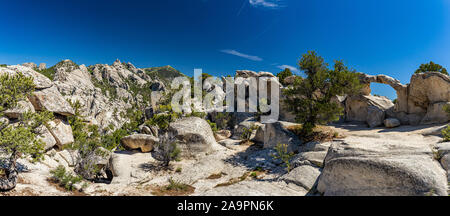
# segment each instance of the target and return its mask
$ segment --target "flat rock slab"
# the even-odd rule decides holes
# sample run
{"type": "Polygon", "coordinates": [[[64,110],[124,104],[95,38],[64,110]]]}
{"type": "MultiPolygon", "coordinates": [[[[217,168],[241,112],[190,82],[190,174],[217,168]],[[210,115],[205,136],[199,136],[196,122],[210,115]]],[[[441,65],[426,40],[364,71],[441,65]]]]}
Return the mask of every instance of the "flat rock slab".
{"type": "Polygon", "coordinates": [[[231,186],[216,187],[210,190],[200,194],[196,194],[194,195],[207,196],[302,196],[306,195],[307,191],[299,186],[295,187],[291,186],[286,183],[282,182],[258,181],[243,181],[238,183],[230,185],[231,186]]]}
{"type": "Polygon", "coordinates": [[[416,136],[409,139],[406,134],[403,136],[393,136],[381,135],[377,138],[371,137],[350,137],[331,146],[326,158],[324,168],[318,184],[318,190],[325,195],[392,195],[396,196],[409,195],[440,195],[447,196],[447,180],[446,173],[438,162],[433,159],[433,155],[430,144],[416,136]],[[383,136],[383,139],[378,139],[383,136]]]}
{"type": "Polygon", "coordinates": [[[280,179],[286,182],[295,184],[304,188],[307,190],[311,190],[315,184],[319,177],[321,173],[319,168],[307,165],[303,165],[295,168],[288,173],[282,176],[280,179]]]}

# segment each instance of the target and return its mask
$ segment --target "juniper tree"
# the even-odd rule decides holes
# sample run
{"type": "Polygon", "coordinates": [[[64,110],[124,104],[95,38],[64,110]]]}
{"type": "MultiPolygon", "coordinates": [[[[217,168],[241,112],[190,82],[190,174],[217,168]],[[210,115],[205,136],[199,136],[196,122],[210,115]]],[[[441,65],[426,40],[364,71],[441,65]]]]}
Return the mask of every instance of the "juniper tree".
{"type": "Polygon", "coordinates": [[[162,167],[167,168],[168,168],[171,161],[180,159],[179,158],[181,153],[181,149],[178,146],[178,142],[173,135],[168,132],[165,133],[165,134],[160,137],[160,141],[156,146],[156,148],[152,155],[153,156],[158,160],[162,162],[161,163],[162,167]]]}
{"type": "Polygon", "coordinates": [[[292,86],[284,90],[284,94],[288,97],[285,100],[288,110],[292,111],[296,116],[296,122],[303,124],[301,131],[303,135],[310,135],[317,124],[324,124],[338,120],[343,113],[343,108],[336,103],[331,101],[333,96],[357,93],[361,87],[357,73],[351,70],[340,61],[335,61],[334,68],[329,69],[323,58],[319,56],[313,51],[310,51],[302,56],[298,63],[299,69],[306,73],[306,78],[297,77],[292,86]]]}
{"type": "Polygon", "coordinates": [[[442,66],[438,64],[436,64],[432,61],[429,62],[431,63],[421,64],[420,66],[415,72],[415,73],[432,72],[439,72],[448,75],[447,69],[442,66]]]}
{"type": "MultiPolygon", "coordinates": [[[[16,163],[19,157],[24,156],[31,155],[34,159],[38,160],[42,157],[44,148],[44,143],[38,138],[35,132],[37,128],[46,123],[52,118],[52,114],[49,112],[42,112],[36,113],[26,112],[19,116],[18,121],[13,125],[0,125],[0,152],[9,156],[4,178],[0,178],[0,191],[12,190],[16,186],[18,174],[16,163]]],[[[34,90],[35,86],[31,77],[27,77],[20,73],[14,75],[5,74],[0,76],[0,117],[4,116],[4,111],[9,109],[19,107],[18,102],[27,98],[34,90]]]]}

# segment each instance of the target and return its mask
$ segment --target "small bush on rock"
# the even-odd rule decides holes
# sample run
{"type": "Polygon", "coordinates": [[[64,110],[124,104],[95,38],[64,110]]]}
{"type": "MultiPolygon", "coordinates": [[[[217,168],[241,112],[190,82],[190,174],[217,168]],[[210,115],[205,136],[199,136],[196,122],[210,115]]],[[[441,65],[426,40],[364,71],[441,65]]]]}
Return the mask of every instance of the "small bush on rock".
{"type": "Polygon", "coordinates": [[[60,165],[55,169],[50,171],[50,172],[52,175],[51,179],[62,187],[63,187],[67,190],[71,191],[75,190],[75,189],[74,185],[82,181],[82,177],[78,176],[75,176],[69,173],[67,173],[65,167],[60,165]]]}
{"type": "Polygon", "coordinates": [[[294,155],[294,153],[292,152],[288,152],[288,145],[286,144],[280,144],[280,143],[275,147],[276,153],[277,154],[272,154],[272,157],[276,160],[280,160],[283,162],[283,166],[285,166],[287,171],[289,172],[291,171],[291,167],[290,160],[294,155]]]}
{"type": "Polygon", "coordinates": [[[446,142],[450,141],[450,126],[449,126],[443,130],[442,133],[442,134],[444,138],[444,142],[446,142]]]}
{"type": "Polygon", "coordinates": [[[434,61],[430,61],[430,62],[425,64],[421,64],[419,68],[415,71],[416,75],[417,73],[432,72],[439,72],[448,75],[447,69],[442,66],[433,62],[434,61]]]}
{"type": "Polygon", "coordinates": [[[241,139],[243,140],[243,143],[247,143],[250,142],[251,137],[254,131],[255,131],[260,127],[254,124],[252,124],[250,128],[243,127],[243,131],[241,135],[241,139]]]}
{"type": "Polygon", "coordinates": [[[207,121],[211,128],[214,134],[215,133],[218,131],[217,124],[213,122],[212,122],[209,120],[207,120],[207,121]]]}
{"type": "Polygon", "coordinates": [[[162,166],[167,168],[168,167],[169,167],[171,161],[178,160],[181,153],[181,149],[178,146],[177,140],[166,133],[166,134],[162,136],[160,142],[156,147],[155,151],[153,152],[154,158],[162,162],[162,166]]]}

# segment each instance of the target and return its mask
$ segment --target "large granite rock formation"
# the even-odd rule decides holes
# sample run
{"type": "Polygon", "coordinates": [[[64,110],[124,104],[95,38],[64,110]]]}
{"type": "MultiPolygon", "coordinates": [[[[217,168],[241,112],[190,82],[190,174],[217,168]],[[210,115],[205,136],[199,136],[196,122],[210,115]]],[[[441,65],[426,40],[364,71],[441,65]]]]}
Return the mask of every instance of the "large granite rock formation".
{"type": "Polygon", "coordinates": [[[169,133],[178,141],[178,145],[181,150],[181,157],[194,157],[202,153],[208,153],[212,151],[218,145],[215,140],[214,135],[209,124],[203,119],[196,117],[187,117],[189,118],[184,118],[170,124],[169,129],[169,133]]]}
{"type": "Polygon", "coordinates": [[[442,195],[447,196],[447,177],[445,172],[439,163],[433,159],[433,153],[431,148],[427,143],[421,142],[405,142],[402,140],[378,140],[368,137],[353,137],[340,142],[333,143],[330,148],[326,157],[323,171],[318,183],[318,190],[325,195],[442,195]]]}
{"type": "MultiPolygon", "coordinates": [[[[427,72],[412,75],[410,84],[404,85],[394,78],[384,75],[371,76],[366,74],[360,73],[360,80],[364,85],[360,97],[370,96],[370,84],[371,82],[387,84],[396,90],[397,96],[397,101],[394,107],[384,107],[388,109],[384,109],[386,118],[396,118],[403,124],[409,124],[413,125],[422,124],[426,124],[443,123],[449,121],[450,117],[442,110],[443,106],[450,102],[450,76],[437,72],[427,72]]],[[[362,103],[355,103],[351,100],[346,102],[347,107],[346,114],[347,119],[354,120],[354,114],[349,108],[358,109],[362,106],[362,103]]],[[[360,118],[369,113],[366,112],[357,112],[360,118]]]]}

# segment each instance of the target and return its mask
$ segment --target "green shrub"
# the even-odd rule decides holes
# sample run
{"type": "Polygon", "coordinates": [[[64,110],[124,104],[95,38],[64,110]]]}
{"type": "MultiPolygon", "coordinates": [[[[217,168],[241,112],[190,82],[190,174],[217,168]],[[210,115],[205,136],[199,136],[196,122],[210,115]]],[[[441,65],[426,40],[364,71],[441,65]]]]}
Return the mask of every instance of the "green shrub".
{"type": "Polygon", "coordinates": [[[450,105],[445,105],[443,109],[450,117],[450,105]]]}
{"type": "Polygon", "coordinates": [[[194,111],[186,115],[184,116],[186,117],[196,117],[204,119],[207,115],[205,112],[200,112],[194,111]]]}
{"type": "Polygon", "coordinates": [[[231,113],[225,112],[216,113],[216,114],[214,118],[214,123],[216,123],[218,130],[222,130],[226,129],[231,128],[234,126],[233,123],[233,117],[231,113]]]}
{"type": "Polygon", "coordinates": [[[280,144],[280,143],[275,147],[276,153],[277,154],[272,154],[272,156],[275,160],[279,160],[278,159],[282,161],[288,172],[290,172],[291,171],[291,167],[290,160],[294,155],[294,153],[292,152],[288,152],[288,145],[286,144],[280,144]]]}
{"type": "Polygon", "coordinates": [[[253,133],[255,131],[260,127],[254,124],[252,124],[250,128],[248,128],[244,127],[241,136],[240,136],[243,141],[246,142],[250,141],[251,137],[251,136],[253,133]]]}
{"type": "Polygon", "coordinates": [[[154,115],[151,119],[149,119],[144,123],[148,126],[152,126],[153,125],[157,126],[161,129],[164,130],[168,129],[169,126],[171,122],[174,122],[177,118],[178,120],[178,114],[176,113],[170,113],[166,114],[158,114],[154,115]]]}
{"type": "Polygon", "coordinates": [[[120,143],[120,139],[124,136],[128,135],[123,129],[119,129],[110,134],[102,135],[98,126],[96,125],[88,125],[83,119],[80,113],[81,106],[79,101],[71,102],[73,101],[68,100],[75,112],[74,116],[69,116],[68,120],[71,127],[74,138],[74,142],[64,148],[79,150],[82,158],[83,158],[93,151],[99,147],[102,147],[108,150],[112,150],[117,147],[120,143]]]}
{"type": "Polygon", "coordinates": [[[48,78],[53,81],[54,80],[54,76],[56,72],[56,71],[52,66],[51,68],[43,69],[42,70],[36,69],[37,72],[40,73],[48,78]]]}
{"type": "Polygon", "coordinates": [[[164,135],[166,136],[161,137],[160,141],[161,142],[157,144],[155,151],[155,159],[156,159],[162,162],[162,166],[165,167],[169,167],[170,162],[176,160],[174,161],[178,161],[181,153],[181,149],[178,146],[178,141],[172,137],[171,137],[167,134],[164,135]]]}
{"type": "Polygon", "coordinates": [[[169,180],[169,185],[166,186],[166,190],[172,190],[183,191],[188,189],[188,185],[184,184],[174,180],[171,177],[169,180]]]}
{"type": "Polygon", "coordinates": [[[0,64],[0,67],[7,67],[7,65],[5,64],[0,64]]]}
{"type": "Polygon", "coordinates": [[[450,141],[450,126],[446,127],[448,128],[443,129],[442,134],[444,138],[444,142],[446,142],[450,141]]]}
{"type": "Polygon", "coordinates": [[[129,90],[133,96],[133,97],[137,97],[137,95],[141,95],[143,97],[143,101],[151,102],[151,94],[152,92],[151,87],[152,83],[150,82],[147,83],[143,85],[141,85],[135,81],[129,78],[123,80],[128,84],[129,90]]]}
{"type": "Polygon", "coordinates": [[[430,63],[422,64],[420,66],[415,72],[416,73],[433,72],[439,72],[448,75],[447,69],[442,66],[438,64],[433,63],[435,62],[430,61],[430,63]]]}
{"type": "Polygon", "coordinates": [[[99,80],[95,79],[96,78],[92,79],[92,83],[93,83],[95,87],[100,88],[103,94],[103,95],[107,95],[109,92],[109,99],[112,101],[116,99],[118,99],[118,95],[117,88],[113,86],[107,81],[101,80],[103,81],[98,81],[99,80]]]}
{"type": "Polygon", "coordinates": [[[66,170],[64,166],[60,165],[55,169],[50,171],[50,172],[52,175],[52,180],[56,181],[60,186],[65,188],[67,190],[72,191],[75,189],[74,185],[82,181],[82,177],[78,176],[75,176],[71,174],[66,172],[66,170]]]}
{"type": "Polygon", "coordinates": [[[218,130],[216,123],[214,123],[209,120],[207,120],[207,121],[211,128],[214,133],[216,133],[218,130]]]}

